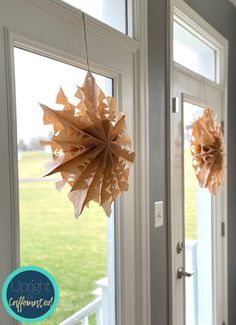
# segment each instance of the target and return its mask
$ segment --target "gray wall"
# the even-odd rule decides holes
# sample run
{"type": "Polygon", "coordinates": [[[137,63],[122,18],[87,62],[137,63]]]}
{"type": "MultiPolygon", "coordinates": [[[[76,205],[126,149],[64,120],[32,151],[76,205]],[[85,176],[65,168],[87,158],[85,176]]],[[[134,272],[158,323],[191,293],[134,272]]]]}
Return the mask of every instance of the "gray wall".
{"type": "MultiPolygon", "coordinates": [[[[148,0],[149,10],[149,17],[148,15],[149,25],[149,94],[150,140],[150,216],[153,216],[154,207],[153,205],[156,200],[164,200],[164,213],[166,216],[166,193],[167,189],[166,178],[167,169],[166,168],[166,92],[166,37],[167,15],[167,0],[148,0]]],[[[154,229],[153,222],[153,218],[151,218],[150,232],[151,236],[151,293],[152,325],[164,325],[168,324],[168,314],[167,310],[168,304],[168,275],[167,238],[167,221],[165,217],[164,227],[154,229]]]]}
{"type": "MultiPolygon", "coordinates": [[[[166,147],[166,127],[167,123],[166,106],[166,63],[167,7],[167,0],[149,0],[149,91],[150,101],[149,105],[150,125],[150,214],[153,215],[153,204],[155,200],[162,200],[166,203],[167,156],[166,147]]],[[[224,36],[229,40],[229,70],[228,89],[229,93],[228,106],[228,146],[229,144],[228,161],[228,267],[229,271],[228,275],[229,297],[229,325],[235,325],[236,323],[236,248],[236,11],[232,4],[227,0],[185,0],[189,5],[224,36]]],[[[166,219],[164,227],[155,230],[151,222],[151,273],[152,287],[151,291],[152,305],[152,325],[168,325],[168,267],[167,244],[167,221],[166,219]]]]}

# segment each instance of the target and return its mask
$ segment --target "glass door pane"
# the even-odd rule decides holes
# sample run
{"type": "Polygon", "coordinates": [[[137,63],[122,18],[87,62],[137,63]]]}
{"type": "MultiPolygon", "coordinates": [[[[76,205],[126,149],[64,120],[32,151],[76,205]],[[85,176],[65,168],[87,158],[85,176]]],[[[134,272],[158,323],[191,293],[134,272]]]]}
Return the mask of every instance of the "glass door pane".
{"type": "Polygon", "coordinates": [[[186,325],[213,325],[213,274],[212,263],[213,259],[212,248],[212,219],[211,196],[207,190],[199,187],[192,164],[192,158],[190,149],[190,145],[192,130],[192,124],[198,117],[202,115],[204,108],[199,106],[184,102],[183,108],[184,122],[183,138],[184,168],[184,214],[185,270],[188,272],[196,272],[189,278],[185,277],[185,309],[186,325]]]}
{"type": "MultiPolygon", "coordinates": [[[[47,147],[41,147],[39,141],[43,138],[48,138],[52,132],[51,126],[46,127],[43,123],[43,112],[37,102],[43,103],[50,107],[61,109],[61,105],[55,104],[56,96],[61,86],[67,96],[73,101],[77,85],[82,85],[86,74],[84,70],[16,48],[14,49],[15,66],[17,121],[18,149],[19,189],[20,215],[20,256],[21,266],[32,265],[44,268],[54,276],[59,286],[59,304],[52,316],[43,322],[46,325],[52,325],[59,324],[72,315],[96,300],[98,301],[92,314],[88,313],[82,324],[98,325],[98,320],[105,324],[105,318],[109,325],[115,325],[115,291],[114,216],[108,219],[102,208],[92,203],[90,209],[83,212],[79,219],[75,219],[73,206],[67,197],[69,187],[60,192],[56,191],[54,182],[61,177],[56,174],[46,178],[42,178],[45,163],[51,159],[51,153],[47,147]]],[[[96,80],[101,89],[108,95],[112,95],[113,80],[96,74],[96,80]]]]}

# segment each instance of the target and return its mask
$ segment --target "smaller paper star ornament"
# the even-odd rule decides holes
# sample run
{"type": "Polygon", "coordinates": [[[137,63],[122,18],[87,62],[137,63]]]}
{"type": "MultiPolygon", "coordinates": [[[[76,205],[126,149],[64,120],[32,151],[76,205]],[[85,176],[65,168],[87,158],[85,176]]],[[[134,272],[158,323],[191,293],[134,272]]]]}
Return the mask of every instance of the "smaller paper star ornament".
{"type": "Polygon", "coordinates": [[[58,93],[56,102],[64,106],[63,110],[55,110],[48,107],[46,105],[40,104],[44,112],[43,120],[45,125],[52,124],[54,129],[54,134],[49,141],[43,143],[51,146],[53,161],[47,168],[45,176],[60,172],[62,180],[55,185],[59,191],[67,182],[71,187],[71,191],[68,195],[74,206],[76,218],[81,214],[85,206],[89,206],[89,201],[94,201],[100,204],[103,208],[108,216],[110,215],[112,202],[124,191],[128,191],[128,184],[129,170],[131,165],[134,161],[135,154],[131,150],[131,141],[127,131],[124,113],[117,113],[114,97],[106,96],[97,85],[92,73],[88,72],[85,79],[83,87],[77,87],[77,91],[75,95],[79,100],[78,104],[74,105],[69,102],[62,89],[58,93]]]}
{"type": "Polygon", "coordinates": [[[208,188],[211,193],[215,195],[219,187],[223,184],[225,171],[224,159],[224,155],[222,135],[222,129],[221,125],[217,123],[216,119],[214,118],[212,110],[206,109],[203,114],[198,120],[194,122],[192,128],[191,151],[193,158],[192,162],[194,170],[199,183],[200,187],[208,188]]]}

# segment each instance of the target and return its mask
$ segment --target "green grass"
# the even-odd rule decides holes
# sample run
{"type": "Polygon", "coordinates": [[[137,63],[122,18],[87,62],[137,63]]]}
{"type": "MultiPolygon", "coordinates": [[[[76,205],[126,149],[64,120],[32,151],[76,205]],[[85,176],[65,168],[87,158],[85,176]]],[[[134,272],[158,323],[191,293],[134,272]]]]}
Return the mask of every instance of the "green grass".
{"type": "Polygon", "coordinates": [[[19,161],[19,178],[39,178],[43,176],[44,170],[44,162],[50,159],[50,155],[48,155],[42,151],[29,151],[27,152],[23,152],[21,156],[23,157],[19,161]]]}
{"type": "Polygon", "coordinates": [[[184,209],[185,215],[185,238],[187,239],[196,240],[197,238],[197,207],[196,203],[197,195],[196,190],[198,185],[197,184],[196,175],[195,177],[195,172],[192,166],[192,157],[189,149],[186,149],[184,155],[184,162],[185,168],[184,166],[185,174],[185,205],[184,209]]]}
{"type": "MultiPolygon", "coordinates": [[[[20,187],[20,224],[21,246],[21,266],[34,265],[42,267],[49,271],[55,278],[59,286],[60,299],[58,307],[51,317],[41,323],[45,325],[56,325],[93,300],[91,292],[95,287],[95,282],[107,274],[106,265],[107,256],[106,237],[106,217],[102,209],[93,203],[90,209],[85,211],[77,221],[74,217],[72,204],[67,197],[68,188],[60,192],[56,191],[54,182],[21,182],[20,187]]],[[[197,234],[196,207],[196,180],[192,166],[190,151],[186,149],[185,154],[185,231],[187,239],[196,239],[197,234]]],[[[43,174],[45,161],[51,157],[42,152],[25,152],[19,162],[19,178],[40,178],[43,174]]],[[[54,174],[53,178],[58,177],[54,174]]]]}
{"type": "MultiPolygon", "coordinates": [[[[67,197],[68,188],[60,192],[57,191],[53,182],[28,182],[26,183],[20,183],[20,219],[21,265],[36,265],[44,268],[54,276],[59,286],[59,304],[56,310],[51,317],[41,323],[45,325],[54,325],[59,323],[90,302],[95,298],[90,293],[95,287],[95,282],[107,274],[106,264],[107,258],[106,235],[106,217],[102,209],[95,204],[92,204],[90,209],[84,212],[82,216],[77,220],[74,218],[73,206],[67,197]]],[[[26,178],[41,177],[44,168],[45,154],[39,152],[29,153],[24,153],[19,163],[19,174],[21,178],[26,178]]]]}

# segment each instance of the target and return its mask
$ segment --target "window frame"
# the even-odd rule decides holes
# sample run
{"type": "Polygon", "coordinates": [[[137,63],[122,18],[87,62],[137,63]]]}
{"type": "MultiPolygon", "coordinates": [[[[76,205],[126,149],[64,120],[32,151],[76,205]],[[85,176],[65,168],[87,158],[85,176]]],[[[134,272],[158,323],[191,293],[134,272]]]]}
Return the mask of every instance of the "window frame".
{"type": "MultiPolygon", "coordinates": [[[[188,10],[179,0],[175,2],[173,9],[173,19],[180,25],[194,36],[207,45],[216,51],[216,79],[217,80],[213,81],[205,77],[204,76],[189,69],[174,61],[174,65],[177,69],[180,67],[185,70],[189,73],[194,75],[205,79],[213,83],[219,84],[220,86],[224,85],[225,81],[225,68],[223,64],[225,53],[225,40],[213,27],[209,28],[209,24],[206,23],[201,17],[188,7],[188,10]]],[[[173,45],[171,49],[172,54],[173,52],[173,45]]]]}
{"type": "MultiPolygon", "coordinates": [[[[228,64],[228,41],[217,31],[189,6],[182,0],[171,0],[168,9],[169,14],[168,35],[168,60],[169,64],[168,71],[168,79],[169,91],[166,93],[169,99],[168,106],[168,135],[171,129],[173,115],[175,111],[173,104],[174,92],[174,87],[173,83],[175,70],[200,82],[206,87],[218,90],[222,93],[223,103],[222,102],[223,109],[224,133],[225,161],[227,167],[227,154],[228,150],[227,145],[227,102],[228,94],[227,96],[228,64]],[[217,55],[216,70],[218,70],[216,82],[212,81],[197,73],[173,61],[173,21],[181,22],[181,25],[206,43],[209,42],[210,46],[216,49],[217,55]]],[[[218,211],[216,230],[215,228],[217,238],[221,238],[220,243],[215,243],[219,253],[217,263],[212,266],[220,269],[220,277],[216,286],[221,289],[222,297],[215,297],[215,302],[216,306],[221,306],[223,301],[223,307],[218,310],[214,310],[218,320],[227,323],[228,321],[228,311],[227,307],[228,295],[228,281],[227,283],[228,271],[227,242],[227,170],[225,176],[225,181],[222,193],[217,203],[213,198],[212,204],[218,211]],[[225,233],[222,237],[222,226],[223,225],[225,233]]],[[[168,175],[169,179],[168,186],[168,199],[169,201],[168,208],[170,212],[169,217],[169,225],[168,233],[170,274],[169,279],[169,301],[171,306],[170,313],[170,318],[171,324],[175,324],[175,316],[178,311],[176,309],[177,307],[174,302],[176,292],[173,288],[175,270],[174,257],[176,250],[175,242],[173,241],[174,233],[174,227],[175,221],[171,213],[173,206],[171,202],[172,195],[171,186],[172,173],[171,172],[172,164],[170,159],[168,170],[168,175]]],[[[169,134],[168,145],[170,158],[171,157],[171,139],[169,134]]]]}
{"type": "MultiPolygon", "coordinates": [[[[135,186],[136,192],[131,194],[126,193],[120,198],[117,207],[119,215],[123,216],[127,203],[128,197],[135,202],[135,217],[128,227],[133,226],[130,251],[135,247],[135,253],[132,257],[134,274],[134,284],[135,298],[128,303],[129,295],[126,282],[130,276],[125,262],[129,257],[129,250],[125,246],[125,241],[121,240],[118,244],[117,253],[120,294],[118,296],[118,314],[117,325],[125,325],[150,324],[150,276],[149,223],[149,166],[148,159],[149,155],[148,134],[148,113],[147,106],[148,102],[147,89],[147,16],[147,2],[136,0],[133,5],[143,14],[136,17],[137,26],[136,33],[137,39],[135,40],[86,14],[87,30],[94,38],[98,37],[129,52],[132,57],[134,99],[134,114],[133,118],[134,132],[133,146],[136,153],[135,167],[131,171],[131,186],[135,186]]],[[[6,216],[10,216],[9,220],[2,220],[5,227],[10,235],[4,245],[0,245],[3,250],[1,255],[6,256],[7,261],[0,278],[1,282],[13,270],[19,266],[19,225],[18,214],[17,165],[14,161],[17,152],[16,143],[16,119],[15,112],[14,67],[13,50],[14,46],[70,64],[86,69],[86,58],[47,45],[44,41],[35,40],[23,32],[25,24],[17,25],[14,20],[14,15],[9,14],[9,26],[4,25],[0,32],[0,42],[2,46],[0,52],[0,63],[3,68],[0,72],[0,92],[2,100],[1,110],[3,118],[2,123],[6,122],[2,128],[1,134],[6,136],[0,143],[0,147],[7,153],[1,161],[2,165],[8,167],[2,180],[10,186],[5,186],[5,190],[0,189],[3,194],[0,202],[4,209],[6,216]],[[11,258],[5,253],[11,251],[11,258]]],[[[23,5],[42,10],[44,15],[53,15],[65,20],[70,24],[77,27],[82,25],[82,12],[56,0],[25,0],[23,5]]],[[[94,61],[90,60],[90,66],[93,72],[106,74],[115,80],[115,96],[120,103],[124,102],[122,91],[123,78],[120,71],[113,67],[105,68],[94,61]]],[[[128,214],[126,218],[122,217],[120,225],[117,230],[120,239],[129,234],[126,227],[129,223],[128,214]]],[[[6,324],[19,324],[6,317],[6,324]]],[[[6,313],[0,303],[0,309],[4,315],[6,313]]],[[[1,243],[6,239],[3,235],[1,243]]],[[[13,3],[18,0],[12,0],[13,3]]]]}

